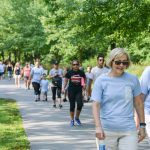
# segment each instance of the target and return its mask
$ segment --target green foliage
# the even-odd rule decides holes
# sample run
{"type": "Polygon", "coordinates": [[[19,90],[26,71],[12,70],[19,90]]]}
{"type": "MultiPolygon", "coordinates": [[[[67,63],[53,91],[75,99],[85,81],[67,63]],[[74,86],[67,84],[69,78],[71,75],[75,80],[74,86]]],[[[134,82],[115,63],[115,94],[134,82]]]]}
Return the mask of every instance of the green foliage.
{"type": "Polygon", "coordinates": [[[41,58],[43,62],[51,63],[53,60],[57,60],[66,63],[75,58],[79,59],[81,62],[95,56],[100,52],[107,54],[108,50],[114,47],[124,47],[128,49],[132,56],[132,60],[135,62],[141,62],[146,59],[148,60],[150,56],[148,55],[150,39],[149,33],[150,15],[150,0],[120,0],[118,1],[114,0],[110,1],[106,0],[36,0],[38,1],[30,0],[5,0],[4,2],[0,2],[1,13],[0,22],[0,51],[4,51],[8,54],[13,53],[16,59],[31,60],[37,57],[41,58]]]}
{"type": "Polygon", "coordinates": [[[0,149],[3,150],[13,150],[11,149],[18,150],[29,150],[29,143],[27,140],[27,138],[24,130],[22,126],[22,120],[17,107],[16,102],[12,100],[0,99],[0,122],[1,122],[0,126],[1,130],[0,135],[0,149]]]}

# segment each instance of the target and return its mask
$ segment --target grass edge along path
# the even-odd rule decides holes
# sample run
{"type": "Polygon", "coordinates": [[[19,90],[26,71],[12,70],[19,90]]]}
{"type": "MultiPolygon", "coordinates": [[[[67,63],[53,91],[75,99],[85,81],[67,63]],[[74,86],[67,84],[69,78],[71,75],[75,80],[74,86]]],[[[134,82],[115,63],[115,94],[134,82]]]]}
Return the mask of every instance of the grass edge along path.
{"type": "Polygon", "coordinates": [[[27,138],[25,131],[23,127],[22,118],[19,111],[16,101],[14,100],[0,98],[0,150],[29,150],[30,148],[30,144],[27,138]]]}

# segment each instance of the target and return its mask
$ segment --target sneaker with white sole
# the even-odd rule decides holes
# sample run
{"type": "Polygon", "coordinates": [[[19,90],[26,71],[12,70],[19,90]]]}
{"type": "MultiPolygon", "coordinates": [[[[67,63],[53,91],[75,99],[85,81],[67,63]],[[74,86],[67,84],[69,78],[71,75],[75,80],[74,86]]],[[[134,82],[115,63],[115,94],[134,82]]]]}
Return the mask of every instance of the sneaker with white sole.
{"type": "Polygon", "coordinates": [[[71,120],[70,123],[70,127],[76,126],[74,124],[74,120],[71,120]]]}
{"type": "Polygon", "coordinates": [[[75,120],[76,124],[80,126],[81,124],[82,126],[80,119],[75,117],[75,120]]]}

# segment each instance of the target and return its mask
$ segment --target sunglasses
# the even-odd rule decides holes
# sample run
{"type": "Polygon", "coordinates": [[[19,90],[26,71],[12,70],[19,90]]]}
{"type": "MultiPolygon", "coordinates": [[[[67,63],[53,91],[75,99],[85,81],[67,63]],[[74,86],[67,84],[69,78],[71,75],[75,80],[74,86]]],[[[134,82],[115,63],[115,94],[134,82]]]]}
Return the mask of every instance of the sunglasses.
{"type": "Polygon", "coordinates": [[[71,64],[74,66],[79,66],[79,64],[71,64]]]}
{"type": "Polygon", "coordinates": [[[125,66],[128,66],[129,65],[129,61],[122,61],[118,60],[120,61],[114,61],[115,63],[115,65],[121,65],[121,64],[125,66]]]}
{"type": "Polygon", "coordinates": [[[99,61],[103,61],[103,59],[99,59],[99,61]]]}

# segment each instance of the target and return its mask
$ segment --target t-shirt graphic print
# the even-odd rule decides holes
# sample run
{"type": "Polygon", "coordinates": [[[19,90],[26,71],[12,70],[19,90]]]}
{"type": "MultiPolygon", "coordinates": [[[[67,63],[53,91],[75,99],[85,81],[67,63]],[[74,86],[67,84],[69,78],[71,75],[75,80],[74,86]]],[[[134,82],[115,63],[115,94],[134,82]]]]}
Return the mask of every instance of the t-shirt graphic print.
{"type": "Polygon", "coordinates": [[[71,82],[76,85],[81,85],[81,76],[79,74],[71,76],[71,82]]]}

